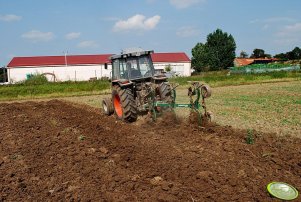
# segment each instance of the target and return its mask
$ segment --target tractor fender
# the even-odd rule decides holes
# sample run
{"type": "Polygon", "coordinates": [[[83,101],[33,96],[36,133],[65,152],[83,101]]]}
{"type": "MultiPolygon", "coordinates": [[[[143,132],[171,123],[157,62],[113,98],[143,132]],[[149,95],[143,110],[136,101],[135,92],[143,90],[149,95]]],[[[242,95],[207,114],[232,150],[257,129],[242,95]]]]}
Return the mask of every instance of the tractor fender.
{"type": "Polygon", "coordinates": [[[127,87],[133,85],[133,82],[130,81],[125,79],[121,79],[119,80],[113,80],[112,82],[112,86],[117,85],[121,87],[127,87]]]}

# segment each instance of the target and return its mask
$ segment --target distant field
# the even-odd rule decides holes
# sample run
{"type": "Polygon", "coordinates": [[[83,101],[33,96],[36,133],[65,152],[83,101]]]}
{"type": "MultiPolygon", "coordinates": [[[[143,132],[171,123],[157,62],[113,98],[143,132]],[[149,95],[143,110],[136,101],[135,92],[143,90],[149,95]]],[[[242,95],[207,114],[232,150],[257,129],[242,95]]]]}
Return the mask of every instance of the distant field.
{"type": "MultiPolygon", "coordinates": [[[[82,82],[68,82],[48,83],[44,83],[36,84],[32,82],[25,82],[20,84],[12,85],[0,85],[0,100],[4,101],[7,100],[21,100],[25,99],[46,98],[62,97],[71,96],[93,95],[102,94],[109,90],[110,85],[109,81],[102,81],[101,80],[89,82],[88,81],[82,82]]],[[[301,72],[276,72],[263,74],[259,74],[253,75],[254,74],[238,75],[229,75],[227,71],[222,71],[220,72],[209,72],[200,74],[200,75],[188,77],[179,77],[170,79],[170,83],[171,82],[177,83],[183,86],[187,85],[189,83],[186,81],[200,81],[208,83],[208,84],[213,87],[230,86],[252,84],[275,82],[296,81],[301,81],[301,72]]]]}
{"type": "MultiPolygon", "coordinates": [[[[214,113],[216,122],[222,125],[230,125],[237,128],[254,129],[267,132],[273,132],[282,135],[290,135],[301,136],[301,75],[297,72],[272,74],[266,75],[248,75],[237,77],[237,75],[230,77],[221,72],[216,72],[203,75],[184,78],[175,78],[170,81],[182,84],[177,90],[177,102],[188,102],[186,85],[188,80],[200,80],[209,83],[213,88],[213,96],[207,102],[209,110],[214,113]]],[[[59,98],[76,102],[83,103],[99,108],[101,100],[105,95],[110,93],[108,81],[98,81],[96,82],[73,82],[36,85],[30,85],[0,86],[0,101],[20,100],[48,100],[54,98],[59,98]]],[[[184,117],[188,115],[188,110],[182,110],[179,114],[184,117]]]]}
{"type": "MultiPolygon", "coordinates": [[[[294,81],[290,82],[269,83],[248,85],[235,86],[219,87],[213,88],[213,96],[207,100],[207,104],[210,111],[214,112],[214,117],[216,122],[222,125],[230,125],[236,128],[253,129],[266,132],[272,132],[281,135],[291,135],[301,137],[301,81],[294,81]]],[[[92,96],[70,97],[64,99],[75,102],[84,103],[95,107],[100,108],[100,103],[104,95],[94,95],[92,96]]],[[[177,102],[188,102],[187,93],[187,89],[182,87],[177,90],[177,102]]],[[[182,110],[179,114],[180,116],[187,117],[188,110],[182,110]]]]}
{"type": "Polygon", "coordinates": [[[213,87],[240,85],[250,84],[263,83],[285,81],[301,80],[301,73],[300,71],[290,72],[280,71],[282,72],[273,72],[257,74],[231,74],[230,75],[228,71],[219,71],[215,72],[210,72],[202,73],[199,75],[188,77],[178,77],[170,79],[171,82],[179,83],[181,85],[186,85],[189,83],[186,81],[201,81],[206,83],[213,87]]]}

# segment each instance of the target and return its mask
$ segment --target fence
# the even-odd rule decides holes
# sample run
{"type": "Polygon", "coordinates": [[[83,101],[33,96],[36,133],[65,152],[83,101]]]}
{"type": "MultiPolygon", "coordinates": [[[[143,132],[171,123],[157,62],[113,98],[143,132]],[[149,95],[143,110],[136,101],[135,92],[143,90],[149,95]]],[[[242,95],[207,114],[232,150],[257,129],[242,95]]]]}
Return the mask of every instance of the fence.
{"type": "Polygon", "coordinates": [[[239,67],[231,67],[230,70],[230,74],[247,74],[254,73],[252,74],[260,73],[264,73],[282,71],[300,71],[300,65],[296,65],[278,64],[256,64],[252,65],[239,67]]]}

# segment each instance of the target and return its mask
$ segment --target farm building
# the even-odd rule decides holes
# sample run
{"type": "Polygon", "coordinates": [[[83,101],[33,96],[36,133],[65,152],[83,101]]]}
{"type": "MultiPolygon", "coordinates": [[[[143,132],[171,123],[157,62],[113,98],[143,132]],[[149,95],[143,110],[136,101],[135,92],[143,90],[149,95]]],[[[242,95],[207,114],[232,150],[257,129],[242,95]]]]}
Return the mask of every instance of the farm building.
{"type": "Polygon", "coordinates": [[[110,75],[111,67],[109,67],[110,62],[109,58],[112,54],[105,54],[103,55],[83,55],[49,56],[25,57],[14,57],[11,61],[7,66],[8,72],[8,79],[10,83],[13,83],[27,79],[30,75],[35,74],[45,74],[48,80],[67,81],[69,80],[74,81],[90,80],[88,79],[94,78],[109,77],[110,75]]]}
{"type": "Polygon", "coordinates": [[[170,66],[173,72],[174,71],[177,75],[184,76],[191,76],[191,62],[188,56],[184,53],[154,53],[153,55],[152,53],[152,58],[154,65],[154,67],[155,69],[164,71],[165,69],[165,67],[170,66]]]}
{"type": "Polygon", "coordinates": [[[264,64],[271,63],[279,60],[275,58],[235,58],[234,62],[234,66],[237,67],[245,66],[253,64],[264,64]]]}
{"type": "MultiPolygon", "coordinates": [[[[14,57],[7,66],[8,82],[13,83],[24,80],[35,74],[43,74],[51,81],[82,81],[105,77],[110,77],[112,69],[110,58],[111,54],[101,54],[97,55],[74,55],[52,56],[19,57],[14,57]]],[[[163,72],[166,66],[170,66],[173,71],[182,76],[191,76],[191,62],[188,56],[184,53],[152,53],[152,59],[154,64],[154,68],[163,72]]]]}

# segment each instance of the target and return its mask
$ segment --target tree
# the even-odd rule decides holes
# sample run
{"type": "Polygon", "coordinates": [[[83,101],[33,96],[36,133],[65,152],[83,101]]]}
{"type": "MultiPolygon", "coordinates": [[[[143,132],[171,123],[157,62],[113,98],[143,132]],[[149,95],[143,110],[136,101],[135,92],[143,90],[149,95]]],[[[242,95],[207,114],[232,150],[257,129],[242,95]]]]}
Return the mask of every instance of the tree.
{"type": "Polygon", "coordinates": [[[266,55],[264,50],[262,49],[257,49],[257,48],[253,50],[253,55],[252,53],[251,58],[264,58],[266,55]]]}
{"type": "Polygon", "coordinates": [[[248,55],[245,51],[241,51],[240,54],[240,58],[248,58],[248,55]]]}
{"type": "Polygon", "coordinates": [[[295,47],[293,50],[285,53],[276,54],[274,57],[282,60],[296,60],[301,59],[301,49],[299,47],[295,47]]]}
{"type": "Polygon", "coordinates": [[[291,51],[293,56],[293,60],[297,59],[301,59],[301,49],[298,47],[296,47],[291,51]]]}
{"type": "Polygon", "coordinates": [[[7,82],[8,81],[7,74],[7,69],[3,66],[4,67],[0,67],[0,83],[7,82]]]}
{"type": "Polygon", "coordinates": [[[286,53],[279,53],[281,54],[276,54],[274,57],[278,59],[284,60],[288,60],[287,55],[286,53]]]}
{"type": "Polygon", "coordinates": [[[207,41],[205,44],[199,43],[192,49],[192,56],[193,54],[192,63],[193,66],[196,71],[214,70],[218,70],[225,69],[229,67],[233,66],[233,62],[235,58],[235,54],[236,44],[234,39],[232,35],[222,31],[221,29],[217,29],[215,32],[211,33],[207,36],[207,41]]]}
{"type": "Polygon", "coordinates": [[[195,47],[192,50],[192,59],[191,64],[192,62],[192,67],[198,72],[204,71],[208,71],[209,69],[207,63],[207,53],[205,45],[201,43],[197,43],[195,47]]]}

